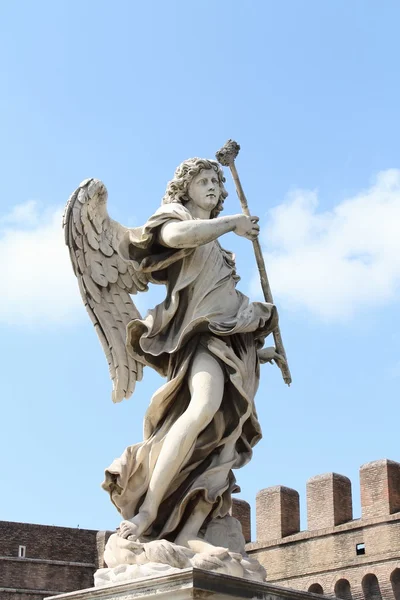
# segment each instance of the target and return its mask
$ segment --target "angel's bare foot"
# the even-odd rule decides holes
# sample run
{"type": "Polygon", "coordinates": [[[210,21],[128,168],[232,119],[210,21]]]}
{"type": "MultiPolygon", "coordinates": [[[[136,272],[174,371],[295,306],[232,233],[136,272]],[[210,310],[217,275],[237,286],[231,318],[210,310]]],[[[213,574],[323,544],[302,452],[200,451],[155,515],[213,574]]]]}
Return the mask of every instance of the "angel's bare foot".
{"type": "Polygon", "coordinates": [[[138,528],[134,524],[127,520],[123,520],[120,524],[118,531],[118,535],[121,537],[126,539],[130,536],[134,537],[137,529],[138,528]]]}
{"type": "Polygon", "coordinates": [[[135,540],[141,536],[150,526],[153,520],[153,516],[147,511],[140,511],[135,517],[130,520],[125,520],[121,522],[119,529],[119,535],[123,538],[131,538],[135,540]]]}
{"type": "Polygon", "coordinates": [[[222,558],[228,555],[228,549],[223,547],[218,547],[211,544],[207,542],[203,539],[196,537],[191,537],[190,539],[186,536],[179,535],[175,540],[176,544],[186,547],[192,550],[197,553],[205,553],[222,558]]]}

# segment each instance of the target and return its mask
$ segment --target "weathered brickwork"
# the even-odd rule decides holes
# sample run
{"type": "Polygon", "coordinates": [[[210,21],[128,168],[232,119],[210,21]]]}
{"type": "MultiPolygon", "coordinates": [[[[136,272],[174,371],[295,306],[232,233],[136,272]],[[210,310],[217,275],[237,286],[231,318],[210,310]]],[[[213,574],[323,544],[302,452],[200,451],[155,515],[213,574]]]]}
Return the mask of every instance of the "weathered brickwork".
{"type": "Polygon", "coordinates": [[[363,465],[360,470],[362,514],[363,518],[371,518],[394,513],[400,511],[400,463],[385,459],[363,465]]]}
{"type": "Polygon", "coordinates": [[[231,513],[233,517],[239,520],[242,526],[242,532],[246,542],[247,543],[251,541],[251,510],[250,506],[247,502],[242,500],[234,499],[231,513]]]}
{"type": "MultiPolygon", "coordinates": [[[[269,582],[301,590],[334,595],[347,600],[400,600],[400,464],[393,461],[383,460],[363,465],[360,470],[362,519],[352,520],[351,483],[346,477],[332,473],[311,478],[307,485],[307,502],[308,530],[291,534],[293,519],[284,503],[276,501],[277,488],[269,488],[259,493],[257,499],[257,541],[247,546],[247,551],[267,568],[269,582]],[[266,506],[271,512],[266,516],[266,506]]],[[[294,506],[294,511],[297,519],[298,507],[294,506]]]]}
{"type": "Polygon", "coordinates": [[[256,523],[257,529],[256,535],[259,540],[285,537],[296,533],[300,531],[300,512],[299,495],[297,491],[283,486],[276,486],[262,490],[257,494],[256,501],[256,507],[257,519],[256,523]]]}
{"type": "Polygon", "coordinates": [[[71,591],[93,586],[93,574],[97,566],[96,531],[0,521],[0,600],[39,600],[51,594],[71,591]],[[24,555],[20,558],[21,551],[24,555]]]}
{"type": "Polygon", "coordinates": [[[328,527],[332,527],[352,520],[352,506],[351,483],[347,477],[334,473],[327,474],[314,477],[307,482],[307,522],[308,530],[316,530],[328,527]]]}
{"type": "Polygon", "coordinates": [[[96,532],[90,530],[60,527],[0,521],[0,532],[1,556],[18,557],[18,548],[21,544],[26,547],[26,557],[72,562],[95,563],[96,553],[95,544],[96,532]]]}

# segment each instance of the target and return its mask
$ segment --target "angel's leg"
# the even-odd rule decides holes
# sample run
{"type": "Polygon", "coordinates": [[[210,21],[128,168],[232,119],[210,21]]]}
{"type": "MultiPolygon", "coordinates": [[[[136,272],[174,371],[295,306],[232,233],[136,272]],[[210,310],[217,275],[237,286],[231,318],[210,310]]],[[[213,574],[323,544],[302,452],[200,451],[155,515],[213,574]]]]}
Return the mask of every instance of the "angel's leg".
{"type": "MultiPolygon", "coordinates": [[[[209,543],[198,537],[199,531],[213,507],[202,498],[196,505],[175,541],[178,545],[186,546],[197,552],[222,553],[227,549],[214,547],[209,543]]],[[[232,463],[234,456],[236,439],[223,447],[219,455],[219,460],[220,468],[214,476],[213,482],[213,486],[219,486],[223,487],[226,482],[232,463]]]]}
{"type": "Polygon", "coordinates": [[[188,407],[181,417],[176,421],[167,434],[152,474],[146,496],[138,514],[131,520],[122,522],[120,528],[120,535],[127,537],[131,535],[137,538],[146,531],[156,516],[158,508],[171,482],[179,472],[193,449],[194,444],[200,432],[210,423],[220,406],[222,400],[224,387],[224,373],[218,361],[204,348],[200,347],[194,357],[188,376],[188,383],[191,395],[191,399],[188,407]]]}
{"type": "Polygon", "coordinates": [[[198,537],[198,533],[209,514],[212,509],[212,505],[203,499],[201,499],[194,508],[181,531],[175,540],[176,544],[191,548],[194,552],[205,552],[217,554],[226,552],[226,549],[212,546],[213,545],[198,537]]]}

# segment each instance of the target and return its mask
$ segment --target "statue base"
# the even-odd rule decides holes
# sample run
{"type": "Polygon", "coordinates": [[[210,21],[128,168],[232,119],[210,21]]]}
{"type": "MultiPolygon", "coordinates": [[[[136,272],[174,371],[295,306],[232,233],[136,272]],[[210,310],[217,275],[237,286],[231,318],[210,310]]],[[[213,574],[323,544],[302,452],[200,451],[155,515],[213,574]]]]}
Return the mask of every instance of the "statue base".
{"type": "Polygon", "coordinates": [[[266,572],[263,566],[256,560],[248,556],[245,552],[245,545],[239,522],[230,515],[222,519],[216,519],[210,523],[203,539],[198,538],[189,542],[190,548],[181,546],[163,539],[146,542],[139,540],[124,539],[115,533],[111,535],[105,547],[104,560],[108,566],[97,570],[94,575],[94,582],[96,587],[112,584],[119,584],[134,580],[156,576],[165,576],[177,573],[184,569],[193,568],[247,579],[259,582],[264,582],[266,578],[266,572]]]}
{"type": "Polygon", "coordinates": [[[322,598],[315,594],[285,588],[273,585],[194,568],[188,568],[166,575],[143,578],[119,584],[114,584],[67,593],[47,598],[47,600],[190,600],[198,599],[219,600],[244,600],[257,598],[261,600],[316,600],[322,598]]]}

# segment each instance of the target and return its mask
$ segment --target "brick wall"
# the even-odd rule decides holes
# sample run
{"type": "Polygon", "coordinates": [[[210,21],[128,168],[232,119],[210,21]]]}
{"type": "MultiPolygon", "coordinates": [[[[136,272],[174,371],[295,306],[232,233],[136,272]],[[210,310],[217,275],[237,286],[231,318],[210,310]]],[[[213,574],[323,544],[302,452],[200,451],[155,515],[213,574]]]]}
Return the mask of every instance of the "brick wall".
{"type": "Polygon", "coordinates": [[[0,521],[0,600],[40,600],[51,593],[61,593],[93,586],[93,574],[98,565],[97,550],[97,532],[87,530],[0,521]],[[25,557],[19,557],[19,546],[25,546],[25,557]]]}
{"type": "Polygon", "coordinates": [[[293,532],[293,522],[297,522],[299,498],[292,489],[280,487],[268,488],[259,493],[257,499],[257,542],[247,545],[247,551],[261,562],[267,570],[269,582],[306,591],[322,591],[349,600],[367,599],[374,600],[400,600],[400,464],[393,461],[383,460],[363,465],[360,470],[362,519],[352,520],[351,483],[345,476],[332,473],[314,477],[307,483],[307,502],[308,530],[293,532]]]}
{"type": "Polygon", "coordinates": [[[235,518],[241,523],[242,528],[242,532],[246,543],[251,541],[251,512],[250,505],[246,501],[237,499],[233,499],[231,514],[235,518]]]}

